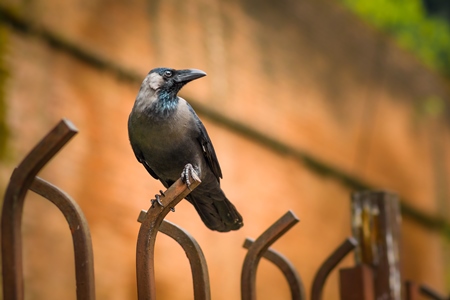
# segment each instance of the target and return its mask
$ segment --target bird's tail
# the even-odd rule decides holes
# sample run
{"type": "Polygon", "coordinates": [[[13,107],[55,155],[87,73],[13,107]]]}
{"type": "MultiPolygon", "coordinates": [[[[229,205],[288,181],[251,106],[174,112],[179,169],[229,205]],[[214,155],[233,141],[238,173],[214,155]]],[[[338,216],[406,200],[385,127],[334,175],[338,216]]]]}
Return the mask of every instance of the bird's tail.
{"type": "Polygon", "coordinates": [[[243,219],[235,207],[225,196],[222,191],[220,199],[214,199],[209,196],[195,195],[195,191],[185,198],[193,204],[205,225],[210,229],[221,232],[227,232],[233,230],[237,230],[243,226],[243,219]]]}

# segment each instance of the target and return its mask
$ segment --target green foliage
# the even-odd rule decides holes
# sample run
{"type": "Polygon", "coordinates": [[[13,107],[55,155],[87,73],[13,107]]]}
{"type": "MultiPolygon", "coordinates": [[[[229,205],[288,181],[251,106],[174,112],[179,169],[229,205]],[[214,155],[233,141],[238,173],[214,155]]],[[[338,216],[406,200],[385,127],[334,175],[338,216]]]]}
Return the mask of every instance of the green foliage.
{"type": "Polygon", "coordinates": [[[421,0],[341,0],[352,10],[373,25],[378,28],[388,33],[393,35],[400,45],[416,54],[426,65],[441,72],[450,78],[450,26],[445,20],[438,17],[428,16],[421,0]]]}

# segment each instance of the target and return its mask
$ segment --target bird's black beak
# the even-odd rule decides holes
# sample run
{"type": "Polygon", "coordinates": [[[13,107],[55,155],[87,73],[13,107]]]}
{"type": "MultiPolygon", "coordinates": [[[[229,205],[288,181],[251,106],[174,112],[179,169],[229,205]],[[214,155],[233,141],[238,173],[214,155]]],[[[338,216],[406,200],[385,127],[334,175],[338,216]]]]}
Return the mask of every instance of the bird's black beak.
{"type": "Polygon", "coordinates": [[[173,81],[186,83],[193,80],[206,76],[206,73],[200,70],[196,69],[186,69],[184,70],[180,70],[176,72],[178,73],[174,76],[173,81]]]}

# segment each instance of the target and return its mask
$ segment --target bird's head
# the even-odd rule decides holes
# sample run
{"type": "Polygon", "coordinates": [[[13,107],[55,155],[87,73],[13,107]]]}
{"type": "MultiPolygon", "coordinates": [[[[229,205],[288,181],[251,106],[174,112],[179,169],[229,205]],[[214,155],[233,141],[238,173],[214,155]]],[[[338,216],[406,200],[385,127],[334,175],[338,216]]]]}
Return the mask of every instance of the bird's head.
{"type": "Polygon", "coordinates": [[[137,96],[133,110],[136,111],[145,111],[152,114],[153,116],[166,117],[176,109],[178,101],[178,92],[184,85],[193,80],[206,76],[206,73],[200,70],[194,69],[190,69],[178,70],[166,68],[155,68],[148,73],[141,86],[141,88],[137,96]]]}
{"type": "Polygon", "coordinates": [[[147,83],[150,88],[156,92],[170,96],[175,97],[179,91],[184,85],[193,80],[206,76],[206,73],[200,70],[194,69],[188,69],[178,70],[167,68],[156,68],[151,70],[147,76],[147,83]]]}

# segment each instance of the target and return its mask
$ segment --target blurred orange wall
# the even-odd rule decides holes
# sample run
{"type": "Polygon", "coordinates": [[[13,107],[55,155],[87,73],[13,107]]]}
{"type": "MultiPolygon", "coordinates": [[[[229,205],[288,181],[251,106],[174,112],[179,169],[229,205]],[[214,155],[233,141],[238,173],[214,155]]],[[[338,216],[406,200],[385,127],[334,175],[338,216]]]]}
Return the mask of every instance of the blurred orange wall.
{"type": "MultiPolygon", "coordinates": [[[[448,215],[450,160],[450,126],[444,113],[426,109],[436,103],[446,105],[450,95],[447,83],[425,68],[410,55],[397,48],[388,38],[367,27],[334,1],[166,1],[39,0],[31,1],[5,0],[2,5],[27,21],[36,23],[77,46],[143,77],[154,67],[199,68],[209,75],[184,87],[182,96],[311,156],[327,165],[379,188],[395,191],[413,207],[430,214],[448,215]]],[[[19,31],[0,21],[1,30],[6,32],[7,51],[2,58],[9,72],[6,87],[7,122],[10,132],[7,157],[0,164],[0,190],[4,190],[12,170],[41,137],[63,117],[70,119],[81,131],[43,171],[41,176],[65,190],[80,204],[89,222],[93,241],[98,299],[136,299],[135,246],[139,225],[136,221],[139,211],[149,207],[149,201],[163,186],[151,178],[135,159],[128,142],[126,122],[139,86],[50,45],[45,39],[19,31]]],[[[215,147],[225,176],[221,184],[227,195],[243,214],[245,226],[239,231],[225,234],[208,231],[188,202],[184,201],[167,218],[189,231],[200,243],[208,261],[213,299],[239,299],[240,270],[246,251],[242,246],[245,237],[255,238],[290,208],[302,220],[273,246],[292,261],[302,276],[308,292],[315,272],[334,248],[350,235],[350,188],[332,177],[323,175],[291,156],[283,156],[264,144],[254,141],[201,114],[215,147]]],[[[71,238],[62,216],[52,205],[30,192],[25,208],[23,233],[27,299],[75,299],[71,238]]],[[[405,217],[403,221],[403,276],[444,291],[449,258],[445,239],[437,232],[428,229],[413,219],[405,217]]],[[[178,244],[161,235],[157,244],[157,299],[191,299],[192,289],[188,263],[178,244]]],[[[258,299],[288,299],[289,291],[282,275],[266,262],[262,262],[257,277],[258,299]]],[[[335,271],[327,282],[324,299],[338,299],[338,277],[335,271]]],[[[353,257],[348,257],[340,267],[353,265],[353,257]]]]}

